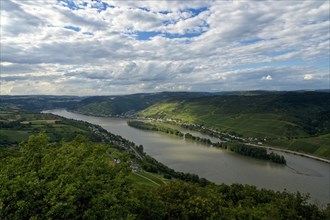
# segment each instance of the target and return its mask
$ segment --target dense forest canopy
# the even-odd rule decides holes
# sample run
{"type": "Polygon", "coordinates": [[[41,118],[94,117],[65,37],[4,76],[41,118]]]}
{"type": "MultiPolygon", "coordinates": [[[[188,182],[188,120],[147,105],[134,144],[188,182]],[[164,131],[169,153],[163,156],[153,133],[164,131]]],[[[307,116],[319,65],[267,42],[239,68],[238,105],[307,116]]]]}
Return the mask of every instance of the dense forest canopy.
{"type": "Polygon", "coordinates": [[[316,205],[307,204],[307,197],[299,193],[277,192],[269,190],[260,190],[255,187],[236,184],[230,186],[209,184],[202,186],[191,183],[176,180],[172,180],[165,184],[156,188],[137,187],[134,183],[127,178],[131,172],[129,165],[129,157],[125,153],[114,155],[108,150],[112,147],[106,145],[93,143],[82,136],[78,136],[71,142],[49,143],[46,134],[38,134],[30,137],[28,141],[20,145],[19,155],[1,158],[0,193],[0,219],[7,219],[144,219],[273,219],[326,219],[327,212],[319,210],[316,205]],[[122,159],[120,163],[113,162],[114,157],[122,159]]]}

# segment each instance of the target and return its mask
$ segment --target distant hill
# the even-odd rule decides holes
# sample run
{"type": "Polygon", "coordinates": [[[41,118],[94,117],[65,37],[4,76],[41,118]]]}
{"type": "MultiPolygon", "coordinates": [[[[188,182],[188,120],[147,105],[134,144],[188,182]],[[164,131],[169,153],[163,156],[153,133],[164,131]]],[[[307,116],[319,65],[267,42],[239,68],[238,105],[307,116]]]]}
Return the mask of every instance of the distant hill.
{"type": "MultiPolygon", "coordinates": [[[[115,116],[124,115],[128,116],[132,114],[147,108],[153,105],[162,101],[177,100],[185,100],[195,98],[205,97],[226,96],[255,96],[278,95],[285,94],[288,92],[280,91],[267,91],[257,90],[255,91],[241,91],[219,92],[215,93],[201,92],[170,92],[148,93],[143,93],[126,95],[106,96],[97,96],[87,97],[83,98],[77,102],[73,102],[67,106],[67,109],[84,114],[98,116],[115,116]]],[[[305,93],[305,91],[298,91],[292,93],[305,93]]],[[[320,91],[320,93],[326,94],[327,91],[320,91]]]]}
{"type": "Polygon", "coordinates": [[[60,96],[42,95],[38,95],[16,96],[9,96],[5,95],[7,96],[0,96],[0,106],[7,106],[7,107],[11,106],[15,106],[24,110],[32,112],[39,112],[43,110],[46,110],[60,108],[65,108],[69,109],[73,107],[74,105],[82,100],[87,97],[69,96],[60,96]]]}
{"type": "Polygon", "coordinates": [[[140,115],[148,117],[167,118],[172,118],[193,123],[202,124],[222,130],[232,130],[229,128],[241,128],[243,135],[245,130],[249,130],[258,123],[261,127],[256,129],[256,133],[267,135],[267,130],[275,125],[270,122],[276,122],[280,125],[284,126],[285,130],[273,131],[274,135],[282,135],[287,134],[287,136],[314,135],[320,133],[329,131],[330,111],[330,107],[329,103],[330,97],[329,93],[309,92],[288,92],[283,94],[253,95],[231,95],[193,98],[184,100],[178,100],[164,101],[156,104],[140,112],[140,115]]]}
{"type": "MultiPolygon", "coordinates": [[[[78,96],[65,96],[43,95],[30,95],[8,96],[10,95],[0,96],[0,105],[11,106],[16,106],[25,110],[35,112],[39,112],[43,110],[59,108],[63,108],[84,114],[99,116],[112,116],[130,114],[130,113],[139,111],[149,107],[159,102],[167,100],[183,100],[202,97],[227,96],[251,96],[274,95],[285,94],[285,91],[270,91],[257,90],[253,91],[228,91],[211,93],[205,92],[168,92],[148,93],[144,93],[124,95],[100,96],[86,96],[82,97],[78,96]]],[[[330,92],[327,90],[320,91],[324,93],[330,92]]],[[[303,93],[306,91],[297,91],[297,93],[303,93]]]]}
{"type": "Polygon", "coordinates": [[[100,116],[105,116],[128,115],[136,112],[146,108],[156,103],[164,100],[175,99],[186,99],[206,96],[210,96],[215,95],[211,93],[195,92],[161,92],[159,93],[145,93],[128,95],[116,96],[99,96],[89,97],[80,101],[74,105],[71,109],[77,112],[84,114],[100,116]]]}

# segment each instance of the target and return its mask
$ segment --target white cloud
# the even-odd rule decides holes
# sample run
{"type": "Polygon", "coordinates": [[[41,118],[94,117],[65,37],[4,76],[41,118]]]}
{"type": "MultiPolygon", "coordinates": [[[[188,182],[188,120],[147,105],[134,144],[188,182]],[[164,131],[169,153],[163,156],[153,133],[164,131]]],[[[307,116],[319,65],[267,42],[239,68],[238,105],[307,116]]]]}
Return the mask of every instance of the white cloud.
{"type": "Polygon", "coordinates": [[[270,81],[272,80],[272,76],[268,75],[267,76],[263,76],[261,79],[261,80],[265,80],[270,81]]]}
{"type": "Polygon", "coordinates": [[[320,89],[328,86],[323,79],[328,76],[329,68],[329,3],[322,1],[196,1],[193,5],[188,1],[103,1],[114,7],[103,10],[91,7],[102,2],[83,1],[77,0],[73,1],[82,9],[72,10],[66,5],[57,1],[33,1],[7,0],[1,2],[1,94],[34,94],[38,93],[94,95],[99,94],[113,94],[133,92],[150,92],[162,90],[197,90],[202,91],[221,90],[264,89],[320,89]],[[151,33],[151,37],[139,41],[137,37],[145,32],[151,33]],[[68,29],[68,26],[79,28],[80,32],[68,29]],[[266,87],[260,79],[268,81],[266,87]],[[177,35],[184,38],[170,38],[177,35]],[[194,38],[186,34],[196,34],[194,38]],[[43,86],[50,87],[43,90],[43,86]]]}
{"type": "Polygon", "coordinates": [[[184,85],[180,85],[172,83],[164,83],[166,84],[161,84],[154,87],[154,90],[157,91],[189,91],[191,90],[191,86],[184,85]]]}
{"type": "Polygon", "coordinates": [[[303,78],[305,79],[303,80],[309,80],[313,79],[313,76],[310,74],[305,74],[303,78]]]}

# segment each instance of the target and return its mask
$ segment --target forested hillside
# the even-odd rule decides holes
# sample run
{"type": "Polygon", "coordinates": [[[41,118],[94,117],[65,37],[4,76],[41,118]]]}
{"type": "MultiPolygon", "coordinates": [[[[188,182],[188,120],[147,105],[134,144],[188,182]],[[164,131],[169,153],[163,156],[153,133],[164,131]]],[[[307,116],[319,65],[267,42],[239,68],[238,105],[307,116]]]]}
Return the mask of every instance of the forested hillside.
{"type": "Polygon", "coordinates": [[[330,132],[330,105],[329,107],[330,94],[326,93],[315,93],[313,92],[299,93],[292,92],[281,95],[231,96],[219,96],[196,98],[184,100],[175,100],[158,103],[141,112],[139,115],[164,118],[173,118],[194,123],[204,124],[210,126],[221,129],[234,129],[241,130],[243,135],[249,132],[244,130],[242,122],[246,121],[247,126],[245,130],[250,130],[251,134],[259,135],[258,133],[266,135],[270,133],[281,136],[286,135],[291,136],[312,135],[322,133],[330,132]],[[272,122],[279,126],[278,129],[269,132],[272,122]],[[254,119],[260,127],[252,128],[254,119]],[[230,126],[231,121],[233,124],[238,123],[237,126],[230,126]],[[251,120],[250,127],[247,123],[251,120]],[[283,126],[286,129],[282,130],[283,126]]]}
{"type": "Polygon", "coordinates": [[[73,111],[88,115],[103,116],[118,116],[131,115],[138,111],[146,108],[158,102],[171,99],[186,99],[195,97],[210,96],[216,95],[215,93],[197,92],[161,92],[157,93],[146,93],[126,95],[108,96],[93,96],[89,97],[69,96],[51,96],[47,95],[23,96],[0,96],[1,104],[8,106],[15,106],[30,112],[38,112],[45,110],[60,108],[64,108],[73,111]]]}
{"type": "Polygon", "coordinates": [[[178,99],[185,99],[194,97],[209,96],[214,95],[211,93],[185,92],[160,92],[162,93],[137,94],[118,96],[100,96],[90,97],[83,100],[72,107],[72,110],[83,114],[99,116],[130,116],[138,111],[146,108],[158,102],[175,98],[178,99]]]}
{"type": "Polygon", "coordinates": [[[46,135],[42,134],[35,136],[31,136],[28,142],[20,144],[19,154],[12,156],[7,156],[0,159],[1,166],[0,185],[0,219],[7,219],[144,219],[273,219],[326,219],[329,212],[319,210],[317,206],[306,203],[306,197],[298,193],[276,192],[269,190],[259,190],[255,187],[236,184],[230,186],[209,184],[202,186],[192,183],[175,180],[171,180],[157,187],[137,184],[129,178],[131,173],[129,157],[124,154],[117,154],[106,145],[93,143],[82,136],[77,136],[73,141],[53,144],[48,143],[46,135]],[[120,157],[120,163],[116,162],[120,157]]]}
{"type": "Polygon", "coordinates": [[[201,125],[223,132],[228,132],[240,136],[258,138],[270,144],[278,145],[282,147],[326,157],[330,156],[330,140],[329,136],[330,130],[330,94],[321,92],[290,92],[282,94],[277,94],[255,95],[251,96],[241,95],[218,96],[194,98],[185,100],[173,100],[160,102],[138,113],[140,116],[164,119],[174,119],[183,122],[201,125]]]}

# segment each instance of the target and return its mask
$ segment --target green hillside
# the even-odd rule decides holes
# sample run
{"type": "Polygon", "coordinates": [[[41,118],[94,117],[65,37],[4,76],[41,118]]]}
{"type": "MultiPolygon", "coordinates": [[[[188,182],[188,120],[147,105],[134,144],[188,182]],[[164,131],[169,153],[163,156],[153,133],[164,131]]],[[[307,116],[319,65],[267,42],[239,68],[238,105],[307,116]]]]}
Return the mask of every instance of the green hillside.
{"type": "Polygon", "coordinates": [[[224,132],[229,132],[246,137],[255,137],[261,139],[266,139],[270,143],[282,147],[313,154],[328,157],[330,153],[330,143],[327,134],[330,134],[330,94],[318,92],[290,92],[282,94],[273,94],[246,96],[247,95],[234,95],[192,98],[193,99],[163,101],[139,112],[139,116],[166,119],[175,119],[184,122],[201,125],[224,132]]]}
{"type": "Polygon", "coordinates": [[[297,138],[286,140],[280,140],[282,139],[268,141],[268,144],[274,146],[284,148],[290,150],[312,154],[316,156],[323,157],[329,159],[330,159],[330,133],[329,133],[327,134],[326,134],[314,137],[301,138],[297,138]]]}

